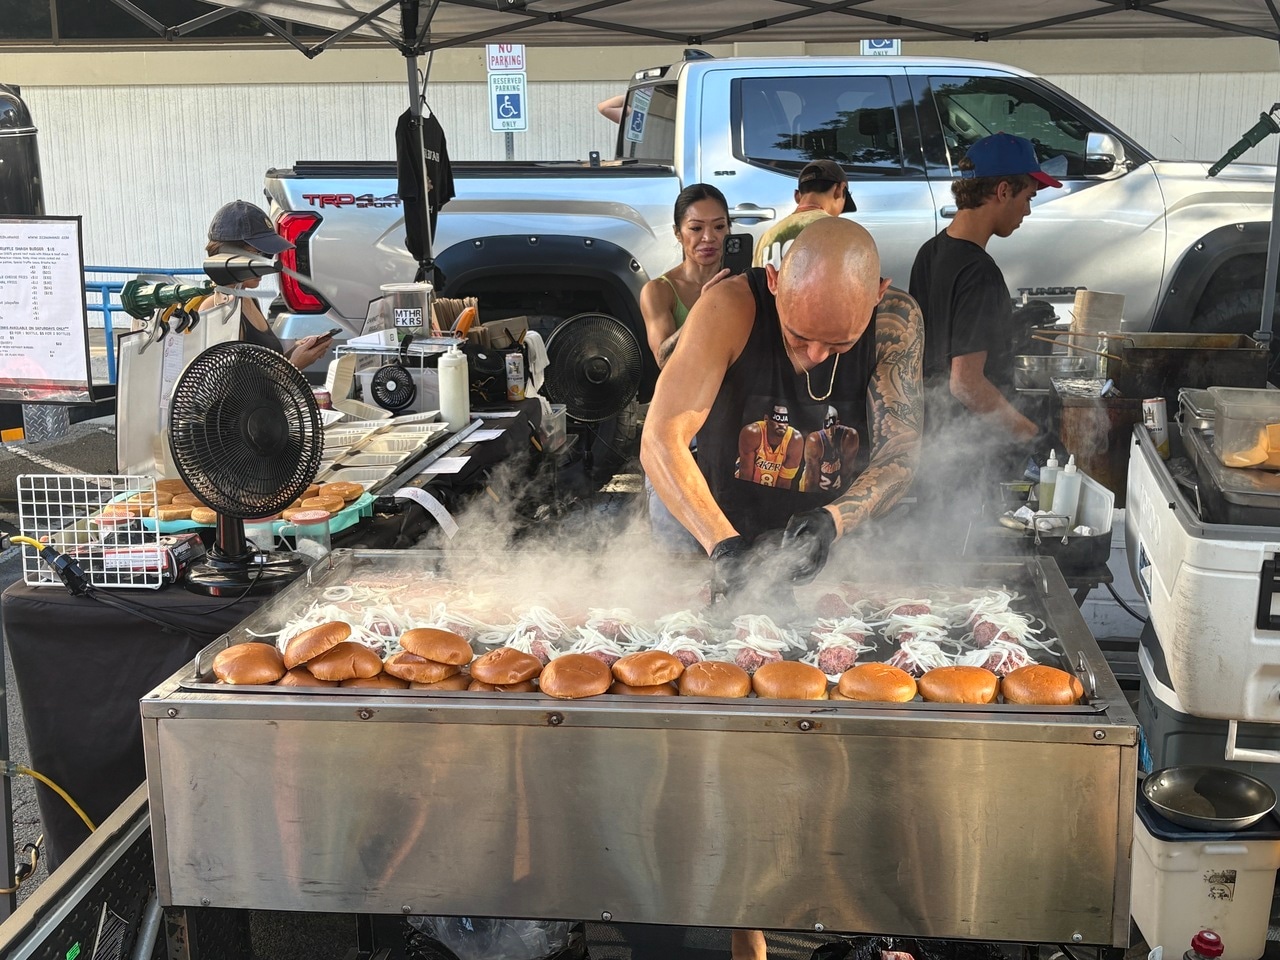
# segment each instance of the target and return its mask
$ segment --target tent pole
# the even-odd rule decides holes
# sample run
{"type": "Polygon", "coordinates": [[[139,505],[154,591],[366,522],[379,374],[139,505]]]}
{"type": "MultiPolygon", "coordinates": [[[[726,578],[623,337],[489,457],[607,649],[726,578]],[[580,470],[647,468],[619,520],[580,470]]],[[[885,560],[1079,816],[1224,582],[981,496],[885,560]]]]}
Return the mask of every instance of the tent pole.
{"type": "Polygon", "coordinates": [[[1276,297],[1277,276],[1280,271],[1280,231],[1277,226],[1280,222],[1280,152],[1278,150],[1275,188],[1273,192],[1273,201],[1263,285],[1262,314],[1257,339],[1261,342],[1270,344],[1272,337],[1272,330],[1276,297]]]}

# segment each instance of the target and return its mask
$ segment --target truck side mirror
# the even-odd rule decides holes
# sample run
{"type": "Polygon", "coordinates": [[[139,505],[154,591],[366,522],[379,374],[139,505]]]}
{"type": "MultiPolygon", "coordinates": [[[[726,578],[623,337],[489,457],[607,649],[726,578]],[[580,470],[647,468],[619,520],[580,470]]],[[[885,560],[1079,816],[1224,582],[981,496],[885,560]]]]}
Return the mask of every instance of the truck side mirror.
{"type": "Polygon", "coordinates": [[[1085,154],[1085,176],[1099,179],[1110,179],[1123,175],[1128,169],[1123,143],[1113,135],[1108,133],[1090,132],[1087,136],[1085,154]]]}

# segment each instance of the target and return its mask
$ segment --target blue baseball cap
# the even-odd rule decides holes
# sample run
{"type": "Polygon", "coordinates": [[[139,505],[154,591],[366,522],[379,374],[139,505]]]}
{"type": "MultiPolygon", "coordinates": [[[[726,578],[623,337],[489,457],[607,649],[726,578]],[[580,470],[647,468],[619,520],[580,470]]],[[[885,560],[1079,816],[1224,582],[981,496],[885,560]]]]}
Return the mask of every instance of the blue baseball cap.
{"type": "Polygon", "coordinates": [[[1032,143],[1027,139],[1003,133],[999,133],[981,139],[970,146],[965,156],[973,165],[973,170],[960,170],[961,179],[970,179],[1022,175],[1029,176],[1042,186],[1060,188],[1062,183],[1042,170],[1032,143]]]}

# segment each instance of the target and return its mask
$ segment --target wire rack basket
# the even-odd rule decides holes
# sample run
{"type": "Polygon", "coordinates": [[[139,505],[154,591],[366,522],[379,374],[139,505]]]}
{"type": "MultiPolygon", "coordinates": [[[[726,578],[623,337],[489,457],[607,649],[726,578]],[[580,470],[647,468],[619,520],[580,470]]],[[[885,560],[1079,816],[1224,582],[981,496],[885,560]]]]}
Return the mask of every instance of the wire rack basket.
{"type": "MultiPolygon", "coordinates": [[[[156,502],[154,479],[143,477],[96,475],[22,474],[17,478],[20,534],[46,544],[78,561],[92,585],[102,587],[157,588],[163,583],[164,563],[156,523],[149,515],[156,502]]],[[[32,547],[23,545],[24,583],[35,586],[62,586],[62,582],[32,547]]]]}

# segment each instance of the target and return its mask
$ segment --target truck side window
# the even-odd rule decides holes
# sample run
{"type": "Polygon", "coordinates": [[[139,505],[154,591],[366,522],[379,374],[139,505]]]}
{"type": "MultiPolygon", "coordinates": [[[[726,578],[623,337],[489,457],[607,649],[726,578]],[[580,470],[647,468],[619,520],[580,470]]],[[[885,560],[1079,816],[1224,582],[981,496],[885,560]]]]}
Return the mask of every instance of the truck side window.
{"type": "Polygon", "coordinates": [[[619,133],[619,158],[645,161],[673,166],[675,159],[675,146],[677,89],[675,84],[655,84],[632,88],[628,93],[619,133]]]}
{"type": "Polygon", "coordinates": [[[1032,86],[1002,77],[932,77],[930,81],[952,168],[971,144],[988,135],[1002,132],[1026,138],[1034,144],[1038,158],[1047,171],[1058,177],[1083,177],[1088,124],[1032,86]]]}
{"type": "Polygon", "coordinates": [[[902,141],[889,78],[882,76],[787,77],[740,78],[732,82],[734,154],[746,162],[793,174],[813,159],[832,159],[843,165],[851,179],[903,175],[902,141]]]}

